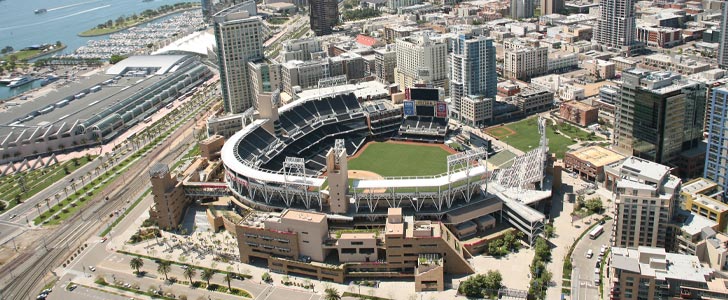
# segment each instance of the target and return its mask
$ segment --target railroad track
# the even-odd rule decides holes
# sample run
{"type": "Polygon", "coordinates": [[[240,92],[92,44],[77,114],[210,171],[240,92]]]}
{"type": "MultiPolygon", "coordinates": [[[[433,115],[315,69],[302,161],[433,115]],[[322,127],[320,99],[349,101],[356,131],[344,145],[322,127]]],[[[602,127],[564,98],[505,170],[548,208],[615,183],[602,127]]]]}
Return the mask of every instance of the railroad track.
{"type": "MultiPolygon", "coordinates": [[[[59,264],[102,226],[104,222],[96,221],[104,218],[124,205],[125,201],[103,201],[100,193],[90,204],[89,208],[97,206],[91,213],[81,212],[71,217],[60,226],[47,234],[52,239],[43,241],[42,245],[37,246],[35,250],[22,253],[3,267],[0,273],[8,284],[0,288],[0,300],[9,299],[31,299],[35,297],[34,290],[38,288],[43,278],[51,269],[59,264]],[[23,272],[15,275],[13,271],[22,267],[23,272]],[[47,245],[51,246],[46,250],[47,245]],[[8,275],[11,279],[7,280],[8,275]]],[[[170,145],[188,130],[193,130],[193,126],[196,122],[196,118],[188,118],[180,128],[186,128],[182,130],[176,130],[159,146],[147,155],[148,159],[142,159],[136,162],[133,167],[127,170],[127,174],[133,176],[130,182],[123,184],[123,176],[115,178],[108,189],[112,191],[108,195],[110,199],[131,198],[138,192],[149,183],[147,171],[151,161],[158,161],[169,164],[184,153],[194,139],[193,134],[189,134],[175,145],[170,145]]],[[[202,105],[211,106],[215,101],[207,101],[202,105]]],[[[194,110],[190,110],[188,114],[197,114],[194,110]]]]}

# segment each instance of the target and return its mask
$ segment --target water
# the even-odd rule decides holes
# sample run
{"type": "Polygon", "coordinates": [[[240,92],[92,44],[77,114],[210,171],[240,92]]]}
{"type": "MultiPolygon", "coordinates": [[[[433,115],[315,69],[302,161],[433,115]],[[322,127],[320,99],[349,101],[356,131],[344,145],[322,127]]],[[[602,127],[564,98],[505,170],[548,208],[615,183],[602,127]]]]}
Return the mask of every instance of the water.
{"type": "MultiPolygon", "coordinates": [[[[33,45],[48,43],[54,43],[60,41],[67,45],[66,49],[55,54],[70,53],[79,47],[86,45],[87,41],[106,38],[106,36],[88,37],[79,37],[78,34],[110,19],[114,20],[123,15],[129,16],[135,13],[139,14],[146,9],[155,9],[163,5],[168,5],[180,2],[193,2],[193,0],[157,0],[150,2],[143,2],[139,0],[34,0],[30,1],[20,0],[5,0],[0,2],[0,48],[10,46],[17,50],[33,45]],[[48,10],[45,14],[36,15],[33,10],[44,8],[48,10]]],[[[0,100],[6,99],[41,85],[38,79],[31,84],[12,89],[0,85],[0,100]]],[[[171,17],[157,19],[160,21],[171,17]]]]}
{"type": "Polygon", "coordinates": [[[80,37],[76,35],[110,19],[114,20],[123,15],[129,16],[135,13],[139,13],[147,9],[155,9],[163,5],[168,5],[180,2],[192,2],[192,0],[157,0],[150,2],[143,2],[139,0],[34,0],[30,1],[20,0],[5,0],[0,2],[0,48],[10,46],[17,50],[32,45],[47,43],[54,43],[59,40],[68,46],[63,52],[69,53],[81,46],[86,45],[87,40],[104,38],[104,36],[94,37],[80,37]],[[42,8],[48,9],[47,13],[36,15],[33,11],[42,8]]]}

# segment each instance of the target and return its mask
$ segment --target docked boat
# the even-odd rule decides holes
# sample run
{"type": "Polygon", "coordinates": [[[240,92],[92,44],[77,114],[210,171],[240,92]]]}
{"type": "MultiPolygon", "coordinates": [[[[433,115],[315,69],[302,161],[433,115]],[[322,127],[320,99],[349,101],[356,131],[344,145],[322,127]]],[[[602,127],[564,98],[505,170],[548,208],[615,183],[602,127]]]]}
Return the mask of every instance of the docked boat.
{"type": "Polygon", "coordinates": [[[40,83],[42,85],[40,86],[45,86],[49,84],[58,80],[60,78],[54,75],[50,75],[45,78],[42,79],[40,83]]]}
{"type": "Polygon", "coordinates": [[[28,76],[24,76],[22,77],[14,78],[8,85],[9,88],[13,88],[18,87],[24,85],[33,81],[34,79],[28,76]]]}
{"type": "Polygon", "coordinates": [[[47,9],[43,8],[39,9],[37,9],[33,12],[36,14],[42,14],[47,12],[47,9]]]}

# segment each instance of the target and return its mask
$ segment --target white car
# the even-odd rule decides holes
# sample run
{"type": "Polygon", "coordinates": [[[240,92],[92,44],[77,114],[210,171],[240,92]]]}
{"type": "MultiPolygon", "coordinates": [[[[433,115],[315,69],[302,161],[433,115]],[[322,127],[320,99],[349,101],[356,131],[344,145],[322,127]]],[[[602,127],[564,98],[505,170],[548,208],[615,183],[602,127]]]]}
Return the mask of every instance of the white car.
{"type": "Polygon", "coordinates": [[[88,269],[93,272],[97,271],[95,270],[97,269],[93,266],[89,266],[88,269]]]}
{"type": "Polygon", "coordinates": [[[589,259],[593,257],[593,252],[590,248],[586,253],[586,258],[589,259]]]}

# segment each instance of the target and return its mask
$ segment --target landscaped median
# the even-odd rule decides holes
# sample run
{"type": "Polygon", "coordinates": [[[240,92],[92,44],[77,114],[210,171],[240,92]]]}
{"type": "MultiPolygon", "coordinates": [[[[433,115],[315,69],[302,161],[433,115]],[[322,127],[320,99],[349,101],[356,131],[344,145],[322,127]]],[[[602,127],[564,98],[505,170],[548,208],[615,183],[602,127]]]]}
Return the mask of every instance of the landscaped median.
{"type": "Polygon", "coordinates": [[[47,167],[0,177],[0,199],[5,200],[5,207],[0,206],[0,211],[12,208],[23,201],[28,199],[66,176],[95,158],[97,156],[88,155],[83,157],[74,159],[63,163],[54,165],[47,167]]]}
{"type": "MultiPolygon", "coordinates": [[[[75,191],[75,192],[65,199],[45,212],[41,214],[33,220],[34,224],[45,224],[52,225],[57,224],[66,219],[82,208],[89,200],[96,196],[106,188],[109,183],[118,178],[129,167],[135,162],[139,160],[169,136],[183,124],[188,121],[198,113],[203,108],[207,106],[204,103],[193,110],[181,120],[176,122],[169,129],[158,135],[144,146],[118,164],[109,168],[100,175],[75,191]]],[[[162,122],[158,122],[153,126],[162,126],[162,122]]],[[[206,103],[210,102],[212,98],[210,98],[206,103]]],[[[145,130],[150,130],[151,127],[145,130]]]]}

